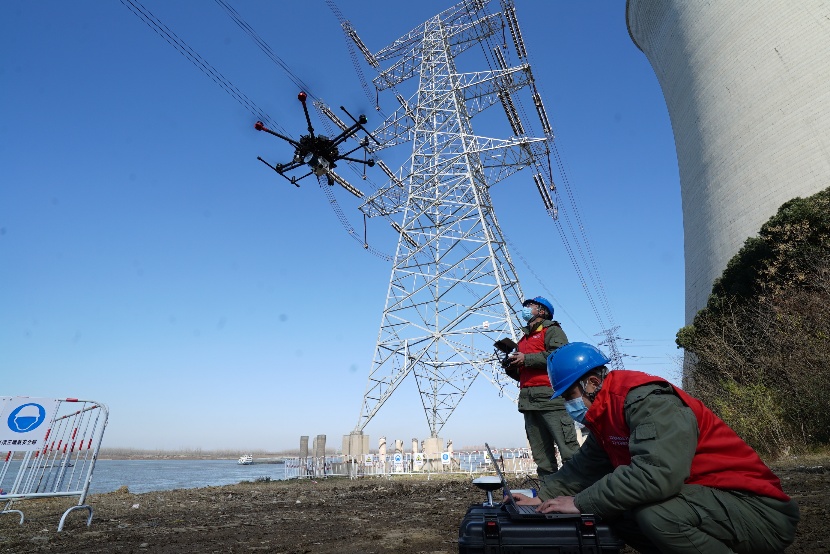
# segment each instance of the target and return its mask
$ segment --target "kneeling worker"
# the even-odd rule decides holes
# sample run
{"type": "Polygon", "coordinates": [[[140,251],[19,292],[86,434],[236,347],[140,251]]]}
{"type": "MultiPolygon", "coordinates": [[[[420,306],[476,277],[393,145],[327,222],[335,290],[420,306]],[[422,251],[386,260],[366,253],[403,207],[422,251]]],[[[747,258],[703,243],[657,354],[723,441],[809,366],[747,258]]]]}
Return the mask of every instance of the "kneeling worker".
{"type": "Polygon", "coordinates": [[[549,376],[557,397],[563,397],[569,414],[591,431],[586,441],[566,466],[545,481],[538,499],[518,495],[520,504],[540,504],[538,512],[592,513],[604,519],[631,546],[643,553],[777,553],[793,542],[799,515],[797,504],[784,493],[778,479],[749,445],[702,403],[662,378],[635,371],[618,370],[609,372],[606,365],[610,360],[598,349],[586,343],[570,343],[557,349],[547,360],[549,376]]]}

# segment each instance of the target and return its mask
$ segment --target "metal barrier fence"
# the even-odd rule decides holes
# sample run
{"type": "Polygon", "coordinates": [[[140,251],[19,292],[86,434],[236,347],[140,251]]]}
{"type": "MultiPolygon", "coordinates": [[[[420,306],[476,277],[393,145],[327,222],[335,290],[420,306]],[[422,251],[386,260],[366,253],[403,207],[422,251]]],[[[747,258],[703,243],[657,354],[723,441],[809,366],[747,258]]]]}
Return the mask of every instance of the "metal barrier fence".
{"type": "MultiPolygon", "coordinates": [[[[366,455],[363,460],[349,460],[340,455],[321,458],[285,458],[285,479],[293,479],[339,477],[359,478],[377,476],[390,477],[396,475],[423,475],[496,473],[486,451],[470,451],[466,452],[445,453],[439,457],[428,459],[423,455],[404,453],[381,456],[374,454],[366,455]]],[[[506,474],[523,475],[535,475],[536,465],[532,458],[528,449],[500,449],[493,452],[506,474]]]]}
{"type": "Polygon", "coordinates": [[[23,510],[11,509],[13,503],[28,499],[58,497],[79,497],[78,503],[65,511],[59,522],[58,531],[62,530],[68,513],[84,508],[88,511],[87,526],[91,524],[94,509],[85,503],[99,449],[108,418],[108,408],[103,404],[89,400],[16,397],[0,397],[0,453],[5,452],[0,470],[0,501],[5,503],[0,514],[15,513],[20,514],[20,525],[24,520],[23,510]]]}

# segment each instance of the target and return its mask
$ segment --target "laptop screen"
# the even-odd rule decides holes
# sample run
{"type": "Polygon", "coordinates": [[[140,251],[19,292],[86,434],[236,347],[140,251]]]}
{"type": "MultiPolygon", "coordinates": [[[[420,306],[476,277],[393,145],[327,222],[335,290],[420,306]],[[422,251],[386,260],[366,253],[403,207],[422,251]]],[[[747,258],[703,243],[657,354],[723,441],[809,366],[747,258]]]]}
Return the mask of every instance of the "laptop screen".
{"type": "Polygon", "coordinates": [[[492,452],[492,451],[488,443],[485,442],[485,446],[492,462],[495,467],[497,474],[501,481],[504,495],[506,495],[508,499],[508,502],[514,506],[516,506],[516,502],[509,487],[498,463],[492,452]]]}

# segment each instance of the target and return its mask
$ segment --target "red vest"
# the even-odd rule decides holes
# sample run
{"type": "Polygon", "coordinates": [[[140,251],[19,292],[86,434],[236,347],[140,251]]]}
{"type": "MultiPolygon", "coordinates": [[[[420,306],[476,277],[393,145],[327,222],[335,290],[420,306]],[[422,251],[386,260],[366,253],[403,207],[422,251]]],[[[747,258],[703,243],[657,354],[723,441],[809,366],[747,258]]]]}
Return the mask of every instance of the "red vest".
{"type": "MultiPolygon", "coordinates": [[[[671,385],[684,404],[692,410],[697,420],[699,432],[697,448],[692,461],[690,475],[685,482],[725,490],[736,490],[769,497],[784,501],[790,500],[781,488],[780,481],[764,463],[752,448],[700,401],[690,396],[680,389],[671,385]]],[[[624,411],[625,398],[632,388],[651,383],[668,383],[664,379],[636,371],[617,370],[610,372],[604,380],[601,390],[585,416],[584,422],[608,455],[614,467],[631,464],[631,457],[628,445],[630,430],[625,422],[624,411]]]]}
{"type": "MultiPolygon", "coordinates": [[[[539,386],[551,386],[547,371],[546,364],[544,368],[533,368],[521,367],[519,375],[520,379],[520,388],[539,386]]],[[[545,336],[547,328],[542,326],[541,331],[534,332],[529,335],[523,336],[519,341],[517,347],[518,351],[527,354],[542,353],[546,351],[545,346],[545,336]]]]}

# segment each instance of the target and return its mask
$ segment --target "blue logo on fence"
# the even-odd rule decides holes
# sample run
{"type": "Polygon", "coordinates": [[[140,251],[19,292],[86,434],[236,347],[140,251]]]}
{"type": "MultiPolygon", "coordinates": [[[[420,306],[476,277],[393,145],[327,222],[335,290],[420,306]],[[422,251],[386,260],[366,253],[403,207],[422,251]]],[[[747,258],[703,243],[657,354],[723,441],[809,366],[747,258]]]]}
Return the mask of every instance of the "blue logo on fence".
{"type": "Polygon", "coordinates": [[[402,455],[400,454],[395,454],[394,457],[394,463],[398,464],[402,463],[402,455]]]}
{"type": "Polygon", "coordinates": [[[46,418],[46,411],[44,407],[39,404],[33,403],[27,403],[18,407],[10,413],[7,421],[9,429],[18,433],[26,433],[34,430],[42,424],[46,418]]]}

